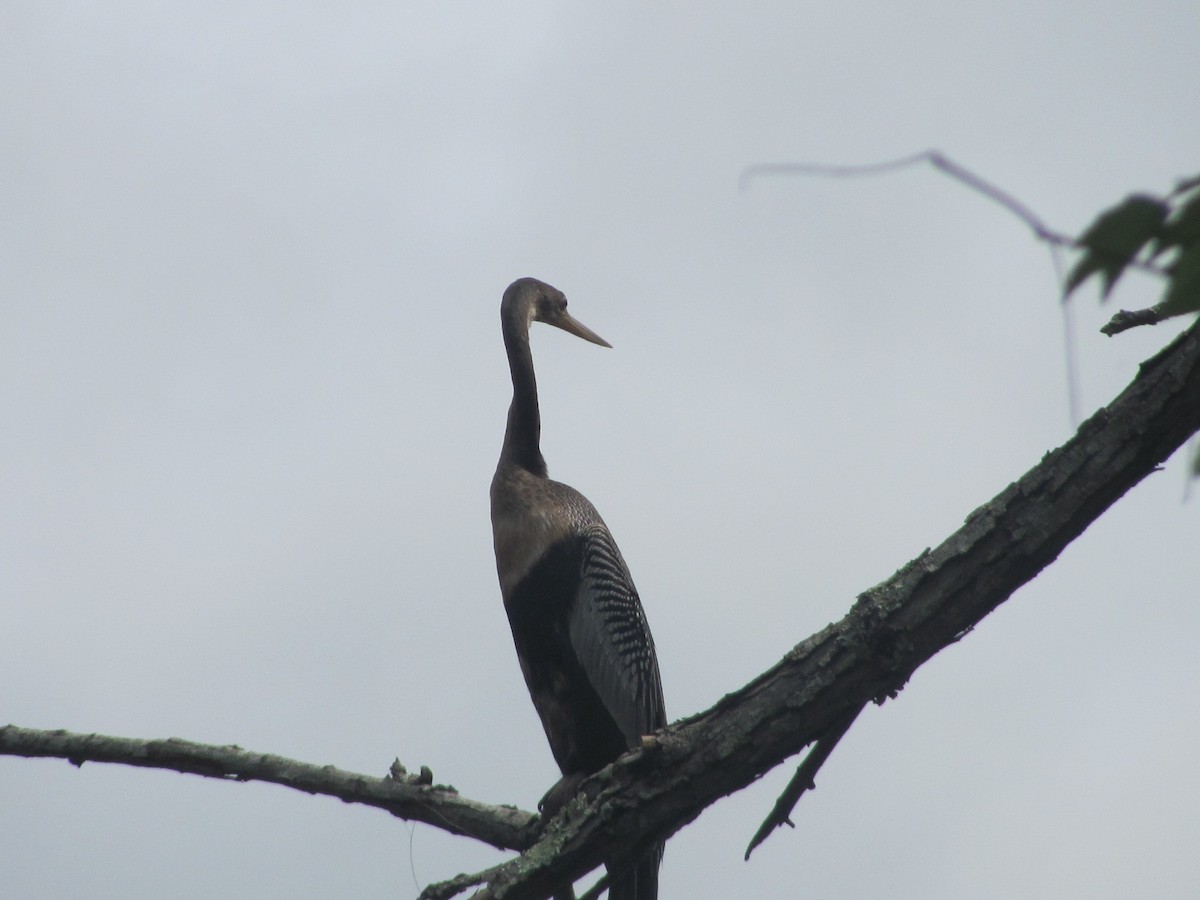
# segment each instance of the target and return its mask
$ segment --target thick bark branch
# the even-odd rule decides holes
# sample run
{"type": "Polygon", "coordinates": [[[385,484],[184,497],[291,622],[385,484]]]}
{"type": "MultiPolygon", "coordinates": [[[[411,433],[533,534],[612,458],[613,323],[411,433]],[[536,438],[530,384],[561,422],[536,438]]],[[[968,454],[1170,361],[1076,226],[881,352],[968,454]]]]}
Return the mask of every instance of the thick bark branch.
{"type": "Polygon", "coordinates": [[[664,840],[718,799],[744,787],[806,745],[831,732],[866,703],[895,696],[919,666],[974,627],[1021,586],[1032,579],[1124,493],[1157,468],[1200,427],[1200,325],[1194,325],[1143,366],[1123,394],[1084,423],[1073,438],[967,518],[965,525],[941,544],[903,567],[891,578],[861,595],[844,619],[802,642],[777,665],[706,712],[679,722],[660,733],[655,748],[629,754],[584,783],[581,794],[564,809],[533,848],[494,871],[476,898],[540,898],[647,839],[664,840]]]}
{"type": "Polygon", "coordinates": [[[1200,427],[1200,325],[1195,325],[1143,366],[1134,382],[1111,404],[1087,420],[1072,439],[968,517],[962,529],[859,597],[845,618],[802,642],[775,666],[709,710],[669,726],[647,747],[629,754],[584,783],[580,793],[530,846],[534,815],[510,808],[471,803],[451,790],[391,779],[375,779],[232,748],[209,747],[176,740],[147,742],[0,727],[0,753],[115,762],[170,768],[214,777],[264,780],[379,807],[394,814],[525,853],[485,873],[427,889],[427,896],[449,897],[475,884],[486,884],[476,898],[542,898],[608,860],[618,862],[636,846],[669,837],[719,798],[739,790],[809,744],[836,732],[866,704],[895,696],[921,664],[969,631],[1024,583],[1032,579],[1125,492],[1160,465],[1200,427]]]}
{"type": "Polygon", "coordinates": [[[456,834],[473,837],[501,849],[525,849],[532,842],[537,815],[513,807],[488,805],[462,797],[452,787],[430,785],[422,775],[404,776],[395,764],[396,775],[379,778],[306,763],[271,754],[257,753],[234,746],[213,746],[176,739],[146,740],[74,733],[62,730],[44,731],[9,725],[0,728],[0,755],[63,758],[78,766],[88,761],[167,769],[226,780],[270,782],[313,794],[332,796],[347,802],[376,807],[404,819],[426,823],[456,834]]]}

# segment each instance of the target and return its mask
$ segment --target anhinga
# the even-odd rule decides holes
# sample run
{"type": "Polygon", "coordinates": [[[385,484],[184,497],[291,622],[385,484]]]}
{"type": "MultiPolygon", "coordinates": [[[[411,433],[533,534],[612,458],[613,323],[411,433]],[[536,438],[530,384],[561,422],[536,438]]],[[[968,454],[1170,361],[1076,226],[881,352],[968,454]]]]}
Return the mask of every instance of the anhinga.
{"type": "MultiPolygon", "coordinates": [[[[581,781],[639,744],[641,738],[667,724],[660,677],[653,641],[631,575],[605,523],[590,502],[574,488],[549,479],[540,448],[540,417],[529,335],[531,322],[542,321],[606,348],[611,345],[567,314],[567,300],[560,290],[530,277],[510,284],[501,301],[501,322],[514,390],[501,455],[491,487],[491,515],[499,581],[522,672],[562,776],[542,801],[541,810],[549,818],[573,796],[581,781]]],[[[662,845],[646,848],[636,863],[609,867],[610,900],[653,900],[657,895],[657,877],[662,845]]]]}

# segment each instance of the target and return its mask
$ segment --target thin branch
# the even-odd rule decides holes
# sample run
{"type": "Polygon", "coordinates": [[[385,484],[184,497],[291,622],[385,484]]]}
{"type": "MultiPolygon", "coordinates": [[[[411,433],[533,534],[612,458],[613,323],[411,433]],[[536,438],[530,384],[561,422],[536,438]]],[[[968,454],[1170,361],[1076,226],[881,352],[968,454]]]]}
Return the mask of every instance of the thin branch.
{"type": "Polygon", "coordinates": [[[744,169],[739,180],[740,189],[745,190],[754,177],[770,175],[817,175],[831,177],[857,177],[884,174],[926,163],[964,184],[971,189],[1001,205],[1027,225],[1038,238],[1053,244],[1073,247],[1077,245],[1074,238],[1052,231],[1033,210],[1010,194],[936,150],[932,149],[893,160],[865,165],[834,165],[815,163],[769,163],[752,165],[744,169]]]}
{"type": "Polygon", "coordinates": [[[753,837],[745,853],[744,859],[748,861],[754,849],[759,845],[777,828],[785,825],[795,828],[790,816],[797,802],[806,791],[815,789],[815,776],[842,738],[853,724],[864,707],[860,707],[817,740],[778,799],[772,810],[753,837]]]}
{"type": "Polygon", "coordinates": [[[487,882],[499,868],[499,865],[471,874],[461,874],[445,881],[428,885],[418,896],[418,900],[447,900],[474,886],[487,882]]]}
{"type": "Polygon", "coordinates": [[[1170,315],[1163,312],[1163,305],[1159,304],[1145,309],[1135,311],[1119,310],[1108,322],[1099,330],[1110,337],[1134,327],[1145,325],[1155,325],[1170,315]]]}
{"type": "MultiPolygon", "coordinates": [[[[1094,253],[1102,253],[1101,248],[1086,248],[1075,238],[1052,229],[1028,206],[1012,195],[937,150],[932,149],[893,160],[865,165],[835,165],[816,163],[761,163],[745,167],[739,178],[739,188],[746,191],[752,179],[762,176],[789,175],[813,175],[829,177],[858,177],[885,174],[926,163],[963,184],[972,190],[1002,206],[1027,226],[1037,238],[1055,248],[1089,249],[1094,253]]],[[[1149,262],[1121,258],[1123,265],[1162,277],[1168,277],[1169,273],[1161,267],[1149,262]]]]}
{"type": "MultiPolygon", "coordinates": [[[[819,737],[777,800],[772,810],[753,837],[744,855],[744,860],[748,861],[754,849],[767,839],[775,829],[784,825],[795,828],[789,816],[804,793],[815,788],[815,776],[866,706],[860,707],[819,737]]],[[[947,641],[947,646],[961,640],[974,630],[974,626],[970,626],[947,641]]],[[[882,703],[884,698],[876,698],[876,703],[882,703]]],[[[894,692],[887,699],[894,698],[894,692]]]]}
{"type": "Polygon", "coordinates": [[[608,888],[609,876],[605,874],[590,888],[583,894],[578,897],[577,900],[598,900],[608,888]]]}
{"type": "Polygon", "coordinates": [[[394,766],[396,774],[381,778],[344,771],[331,766],[317,766],[276,755],[248,751],[236,746],[214,746],[177,739],[145,740],[68,732],[63,730],[44,731],[11,725],[0,727],[0,755],[61,758],[81,767],[87,761],[166,769],[229,781],[262,781],[381,809],[397,817],[432,825],[454,834],[472,837],[501,849],[523,850],[532,843],[538,816],[513,807],[488,805],[462,797],[453,787],[430,784],[428,768],[413,776],[403,775],[403,768],[394,766]]]}

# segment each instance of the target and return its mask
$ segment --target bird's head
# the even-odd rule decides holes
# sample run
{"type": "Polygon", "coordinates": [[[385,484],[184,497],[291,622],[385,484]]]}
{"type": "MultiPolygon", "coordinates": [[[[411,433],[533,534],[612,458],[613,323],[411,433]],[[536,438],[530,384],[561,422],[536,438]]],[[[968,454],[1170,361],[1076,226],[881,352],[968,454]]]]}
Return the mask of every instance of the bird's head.
{"type": "Polygon", "coordinates": [[[532,322],[537,321],[552,325],[595,344],[606,347],[612,346],[597,334],[571,316],[567,310],[567,299],[561,291],[546,283],[533,278],[523,278],[514,282],[505,292],[502,304],[502,316],[512,316],[512,320],[523,324],[526,330],[532,322]]]}

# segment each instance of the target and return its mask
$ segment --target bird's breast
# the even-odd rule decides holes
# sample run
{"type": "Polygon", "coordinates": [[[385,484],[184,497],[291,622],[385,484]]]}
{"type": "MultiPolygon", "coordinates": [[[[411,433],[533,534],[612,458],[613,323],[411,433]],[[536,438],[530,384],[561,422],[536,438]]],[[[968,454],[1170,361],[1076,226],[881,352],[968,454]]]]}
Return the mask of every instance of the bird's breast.
{"type": "Polygon", "coordinates": [[[493,515],[493,535],[497,569],[502,592],[505,597],[510,596],[514,587],[525,577],[545,554],[554,541],[555,528],[550,517],[535,511],[510,511],[499,516],[493,515]]]}
{"type": "Polygon", "coordinates": [[[565,485],[524,471],[503,468],[498,470],[491,489],[491,514],[496,561],[502,592],[507,599],[512,591],[555,544],[572,537],[584,523],[599,518],[589,503],[577,492],[565,485]]]}

